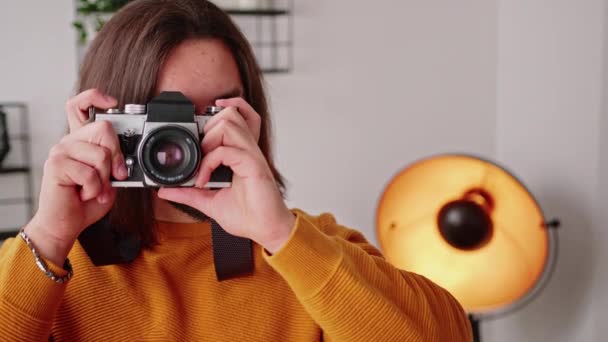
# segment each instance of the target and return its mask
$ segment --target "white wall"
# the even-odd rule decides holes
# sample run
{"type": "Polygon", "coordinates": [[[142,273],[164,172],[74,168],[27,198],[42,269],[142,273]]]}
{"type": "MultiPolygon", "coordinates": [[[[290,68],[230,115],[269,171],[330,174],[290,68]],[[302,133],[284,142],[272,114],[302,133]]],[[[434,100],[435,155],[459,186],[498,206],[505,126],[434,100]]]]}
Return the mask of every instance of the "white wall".
{"type": "Polygon", "coordinates": [[[497,128],[497,158],[514,170],[528,185],[549,217],[559,217],[564,225],[560,230],[560,253],[556,273],[546,289],[537,300],[520,312],[503,319],[484,325],[484,334],[492,341],[599,341],[605,320],[600,313],[606,309],[593,304],[601,297],[606,297],[601,289],[594,286],[594,277],[602,260],[598,251],[608,239],[608,232],[594,222],[598,189],[600,117],[606,113],[602,107],[603,87],[605,5],[603,0],[580,1],[556,0],[535,1],[523,0],[499,0],[497,128]]]}
{"type": "MultiPolygon", "coordinates": [[[[276,119],[277,155],[281,168],[290,182],[290,204],[315,212],[333,211],[341,221],[364,231],[371,241],[376,241],[373,229],[375,204],[388,179],[398,170],[416,159],[432,153],[454,151],[490,156],[494,150],[495,66],[495,3],[477,0],[452,5],[443,1],[377,1],[378,13],[371,13],[364,3],[343,0],[297,2],[295,73],[269,78],[276,119]]],[[[0,72],[9,82],[0,84],[0,100],[22,100],[31,103],[33,114],[44,117],[33,127],[36,138],[34,156],[36,166],[41,167],[49,147],[63,132],[63,103],[71,92],[75,76],[74,33],[70,25],[73,17],[73,2],[65,0],[53,4],[30,0],[15,3],[2,0],[0,12],[13,13],[1,24],[2,44],[17,44],[21,47],[3,55],[0,72]],[[31,14],[29,8],[38,8],[31,14]]]]}
{"type": "Polygon", "coordinates": [[[361,230],[372,241],[376,240],[374,228],[376,203],[389,179],[399,170],[419,158],[442,152],[465,152],[491,157],[495,147],[496,27],[496,3],[483,0],[471,0],[455,2],[436,0],[414,1],[375,1],[371,7],[369,2],[344,0],[309,0],[296,2],[295,70],[290,75],[269,77],[276,127],[278,164],[289,182],[289,203],[313,212],[332,211],[341,222],[361,230]]]}
{"type": "MultiPolygon", "coordinates": [[[[377,11],[370,10],[368,5],[343,1],[321,2],[314,1],[298,4],[296,70],[290,76],[270,78],[276,119],[280,166],[292,183],[291,202],[313,211],[330,210],[342,221],[361,229],[374,242],[373,217],[376,200],[385,183],[398,169],[423,155],[460,150],[492,157],[521,177],[537,197],[547,215],[562,219],[561,248],[557,270],[548,287],[538,299],[518,313],[482,325],[484,341],[597,341],[606,330],[603,320],[606,301],[603,288],[606,273],[601,267],[603,243],[608,241],[608,236],[598,216],[608,219],[603,213],[598,191],[599,175],[608,172],[607,162],[599,169],[600,116],[607,114],[602,106],[603,90],[605,1],[504,1],[491,2],[405,1],[375,1],[377,11]],[[377,108],[370,114],[360,107],[371,103],[377,108]],[[346,126],[349,120],[367,123],[350,128],[346,126]],[[361,151],[377,151],[364,157],[361,151]]],[[[608,153],[608,124],[604,123],[604,154],[608,153]]]]}
{"type": "MultiPolygon", "coordinates": [[[[74,10],[72,0],[41,1],[37,0],[22,0],[18,1],[0,0],[0,82],[0,102],[9,101],[27,102],[30,108],[31,134],[33,138],[33,160],[36,173],[34,177],[37,189],[41,176],[40,171],[50,146],[59,139],[65,129],[64,117],[64,102],[71,94],[76,74],[74,32],[71,26],[74,10]]],[[[0,227],[10,227],[23,224],[23,206],[0,208],[0,227]]],[[[10,197],[21,193],[21,181],[24,177],[0,177],[0,198],[10,197]]]]}
{"type": "MultiPolygon", "coordinates": [[[[602,317],[603,314],[608,306],[608,296],[599,294],[605,293],[608,282],[608,272],[606,272],[606,260],[608,260],[608,249],[604,247],[608,241],[607,235],[608,219],[608,136],[608,63],[604,61],[604,69],[602,74],[604,78],[604,83],[601,89],[603,101],[601,111],[601,116],[600,125],[601,129],[600,144],[600,165],[598,174],[599,184],[596,199],[595,206],[593,234],[596,238],[594,247],[596,260],[593,270],[594,274],[593,293],[597,295],[597,300],[592,302],[592,310],[596,315],[593,328],[598,339],[608,334],[608,327],[602,317]]],[[[604,22],[603,59],[605,60],[608,55],[608,22],[604,22]]],[[[608,5],[604,10],[604,14],[608,14],[608,5]]]]}
{"type": "MultiPolygon", "coordinates": [[[[594,229],[594,234],[603,238],[598,238],[595,245],[596,257],[597,261],[593,270],[595,275],[594,280],[594,293],[600,294],[606,292],[606,284],[608,284],[608,274],[605,261],[608,260],[608,249],[604,247],[608,240],[606,237],[606,233],[608,226],[608,212],[607,208],[608,198],[608,103],[606,94],[608,94],[608,69],[606,64],[604,67],[604,86],[602,90],[604,98],[604,103],[601,115],[601,138],[600,153],[599,186],[595,205],[596,211],[594,229]]],[[[599,313],[603,312],[608,305],[608,296],[605,295],[601,296],[599,294],[597,300],[592,303],[594,311],[599,313]]],[[[596,336],[606,336],[608,333],[608,328],[601,318],[602,314],[595,318],[595,326],[596,336]]],[[[604,41],[604,56],[608,56],[608,41],[604,41]]]]}

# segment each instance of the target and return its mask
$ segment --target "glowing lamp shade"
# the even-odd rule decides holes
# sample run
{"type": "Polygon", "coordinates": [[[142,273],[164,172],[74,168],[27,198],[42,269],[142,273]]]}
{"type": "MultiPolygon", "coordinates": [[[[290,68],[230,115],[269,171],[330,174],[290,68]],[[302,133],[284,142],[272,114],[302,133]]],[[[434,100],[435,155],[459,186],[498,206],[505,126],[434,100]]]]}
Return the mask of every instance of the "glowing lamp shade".
{"type": "Polygon", "coordinates": [[[384,254],[388,261],[398,268],[423,275],[450,291],[469,313],[484,313],[505,309],[527,295],[539,282],[547,266],[550,241],[541,209],[530,193],[515,177],[495,164],[469,156],[455,155],[445,155],[420,161],[400,172],[388,185],[380,200],[377,212],[377,236],[384,254]]]}

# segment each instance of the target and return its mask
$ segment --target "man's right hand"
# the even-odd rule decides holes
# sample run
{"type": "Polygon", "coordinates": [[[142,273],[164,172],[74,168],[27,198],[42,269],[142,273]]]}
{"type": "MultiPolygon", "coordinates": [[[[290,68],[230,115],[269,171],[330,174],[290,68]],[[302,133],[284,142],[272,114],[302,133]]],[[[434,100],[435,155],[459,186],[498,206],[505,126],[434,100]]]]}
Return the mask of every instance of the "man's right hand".
{"type": "Polygon", "coordinates": [[[85,124],[87,111],[90,106],[106,109],[116,105],[116,101],[94,90],[89,90],[75,96],[66,103],[70,132],[58,144],[52,147],[44,167],[38,210],[32,219],[25,228],[25,232],[41,255],[60,266],[63,264],[73,244],[83,230],[105,216],[111,208],[116,197],[116,189],[111,187],[110,176],[122,181],[128,176],[117,137],[111,123],[103,121],[85,124]]]}

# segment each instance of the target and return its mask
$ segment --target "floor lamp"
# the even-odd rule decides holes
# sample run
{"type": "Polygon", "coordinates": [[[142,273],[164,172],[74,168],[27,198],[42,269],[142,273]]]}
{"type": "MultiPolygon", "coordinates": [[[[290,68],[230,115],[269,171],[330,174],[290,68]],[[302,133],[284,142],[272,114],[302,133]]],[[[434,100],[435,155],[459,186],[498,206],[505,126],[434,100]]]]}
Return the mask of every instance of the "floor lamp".
{"type": "Polygon", "coordinates": [[[385,257],[398,268],[424,275],[449,291],[459,300],[469,315],[475,340],[480,342],[479,326],[481,320],[502,316],[519,309],[539,294],[550,278],[556,262],[558,242],[556,229],[559,225],[558,220],[546,221],[539,205],[523,183],[502,167],[490,161],[466,155],[441,155],[419,161],[401,171],[388,184],[379,202],[376,220],[377,237],[385,257]]]}

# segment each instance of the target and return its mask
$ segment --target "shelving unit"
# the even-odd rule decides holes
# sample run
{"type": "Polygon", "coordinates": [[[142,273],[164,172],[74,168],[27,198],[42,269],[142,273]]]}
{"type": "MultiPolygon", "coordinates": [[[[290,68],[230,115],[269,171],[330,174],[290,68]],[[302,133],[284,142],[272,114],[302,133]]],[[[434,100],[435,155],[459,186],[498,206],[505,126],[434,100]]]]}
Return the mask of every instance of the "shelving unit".
{"type": "MultiPolygon", "coordinates": [[[[9,124],[9,140],[12,147],[7,159],[0,166],[0,179],[10,175],[19,175],[23,177],[23,195],[13,195],[5,193],[5,190],[0,191],[0,207],[4,206],[25,205],[28,218],[32,216],[34,211],[33,186],[33,179],[31,163],[31,149],[29,119],[29,112],[26,104],[18,102],[0,102],[0,109],[8,115],[9,119],[9,123],[14,122],[11,116],[17,114],[17,125],[20,132],[12,132],[9,124]],[[19,153],[18,164],[14,165],[10,161],[15,153],[19,153]]],[[[20,227],[9,227],[3,226],[0,220],[0,240],[16,235],[20,227]]]]}
{"type": "Polygon", "coordinates": [[[293,0],[287,0],[285,1],[277,1],[276,7],[256,9],[224,9],[228,14],[232,16],[235,21],[241,28],[248,39],[254,50],[262,71],[267,74],[289,73],[293,68],[294,62],[293,49],[294,33],[293,14],[294,4],[293,0]],[[253,25],[245,25],[245,19],[253,19],[253,25]],[[280,37],[280,33],[283,33],[283,37],[280,37]]]}
{"type": "Polygon", "coordinates": [[[249,16],[279,16],[288,15],[291,13],[289,9],[252,9],[248,10],[238,9],[226,9],[226,12],[231,15],[240,16],[238,15],[249,16]]]}
{"type": "MultiPolygon", "coordinates": [[[[278,74],[291,72],[294,65],[293,45],[294,37],[294,25],[293,21],[294,5],[294,0],[275,0],[272,7],[255,9],[226,8],[224,9],[234,20],[246,36],[255,52],[260,67],[265,74],[278,74]]],[[[82,22],[86,30],[92,30],[93,22],[98,18],[106,22],[111,16],[113,12],[93,12],[85,16],[77,12],[77,19],[82,22]]],[[[77,46],[79,65],[88,45],[88,41],[77,46]]],[[[88,32],[89,36],[93,34],[92,32],[88,32]]]]}

